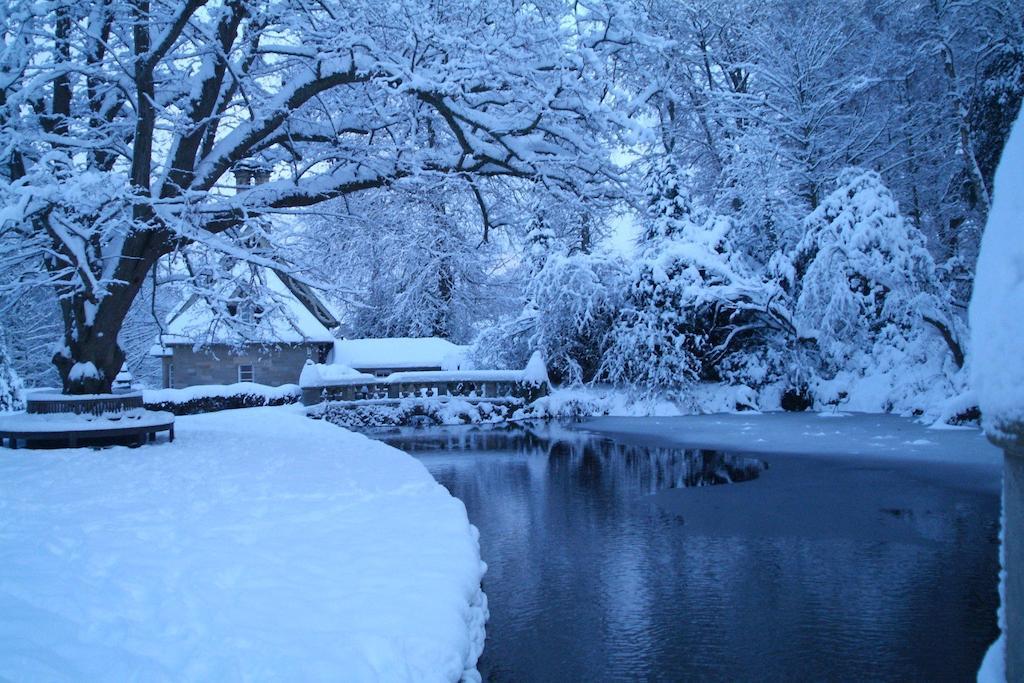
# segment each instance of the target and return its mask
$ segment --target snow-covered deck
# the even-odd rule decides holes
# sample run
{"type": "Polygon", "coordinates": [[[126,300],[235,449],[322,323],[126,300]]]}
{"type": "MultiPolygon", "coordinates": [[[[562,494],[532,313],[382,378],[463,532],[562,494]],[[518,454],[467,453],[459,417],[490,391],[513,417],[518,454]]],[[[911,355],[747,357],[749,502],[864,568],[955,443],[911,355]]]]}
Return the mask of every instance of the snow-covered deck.
{"type": "Polygon", "coordinates": [[[404,453],[326,423],[308,420],[298,407],[249,409],[178,418],[178,440],[141,449],[113,448],[101,451],[2,452],[0,467],[0,676],[21,680],[456,680],[465,674],[472,678],[483,643],[486,602],[479,588],[484,566],[464,506],[433,479],[422,465],[404,453]]]}

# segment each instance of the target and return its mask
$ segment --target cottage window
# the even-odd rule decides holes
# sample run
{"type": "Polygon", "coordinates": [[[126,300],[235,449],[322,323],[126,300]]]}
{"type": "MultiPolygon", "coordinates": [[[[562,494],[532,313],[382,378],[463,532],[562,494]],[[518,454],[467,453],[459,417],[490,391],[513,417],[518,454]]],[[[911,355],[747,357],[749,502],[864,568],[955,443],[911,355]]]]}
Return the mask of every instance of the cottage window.
{"type": "Polygon", "coordinates": [[[168,363],[167,384],[166,388],[175,388],[174,383],[174,365],[173,361],[168,363]]]}
{"type": "Polygon", "coordinates": [[[253,365],[250,364],[246,365],[238,365],[238,382],[254,382],[254,370],[253,365]]]}

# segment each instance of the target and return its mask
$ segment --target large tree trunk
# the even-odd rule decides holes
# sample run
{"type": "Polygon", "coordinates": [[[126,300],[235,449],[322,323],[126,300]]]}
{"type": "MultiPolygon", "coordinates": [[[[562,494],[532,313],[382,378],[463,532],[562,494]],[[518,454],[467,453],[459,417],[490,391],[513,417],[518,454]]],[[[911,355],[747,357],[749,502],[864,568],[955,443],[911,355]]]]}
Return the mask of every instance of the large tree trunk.
{"type": "Polygon", "coordinates": [[[65,394],[86,394],[110,393],[112,384],[125,360],[125,355],[118,343],[118,335],[133,302],[141,289],[144,279],[159,257],[171,246],[168,233],[158,230],[142,230],[132,234],[126,240],[112,279],[116,282],[102,295],[83,290],[73,275],[57,288],[64,327],[64,346],[52,358],[61,378],[65,394]]]}
{"type": "Polygon", "coordinates": [[[120,324],[114,325],[106,315],[104,324],[88,324],[88,319],[76,312],[68,313],[67,308],[83,308],[76,304],[65,307],[65,346],[54,355],[53,361],[61,377],[64,394],[97,394],[110,393],[112,383],[126,357],[117,342],[120,324]]]}

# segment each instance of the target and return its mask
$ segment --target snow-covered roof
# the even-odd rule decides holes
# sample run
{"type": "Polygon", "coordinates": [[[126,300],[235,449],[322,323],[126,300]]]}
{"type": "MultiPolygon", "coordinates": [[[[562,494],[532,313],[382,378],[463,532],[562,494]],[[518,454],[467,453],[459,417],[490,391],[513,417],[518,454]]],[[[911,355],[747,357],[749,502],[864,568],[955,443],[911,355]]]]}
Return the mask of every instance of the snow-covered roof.
{"type": "Polygon", "coordinates": [[[222,317],[200,296],[194,296],[185,302],[171,315],[165,331],[151,350],[151,355],[166,355],[162,349],[168,345],[204,343],[227,343],[232,344],[248,342],[267,343],[334,342],[334,337],[330,331],[289,288],[272,269],[262,268],[258,274],[275,303],[253,323],[246,325],[233,325],[222,317]]]}
{"type": "Polygon", "coordinates": [[[358,370],[380,368],[394,369],[409,368],[428,368],[451,369],[457,368],[468,351],[468,346],[460,346],[441,338],[406,338],[359,339],[337,340],[334,343],[333,363],[350,367],[358,370]]]}

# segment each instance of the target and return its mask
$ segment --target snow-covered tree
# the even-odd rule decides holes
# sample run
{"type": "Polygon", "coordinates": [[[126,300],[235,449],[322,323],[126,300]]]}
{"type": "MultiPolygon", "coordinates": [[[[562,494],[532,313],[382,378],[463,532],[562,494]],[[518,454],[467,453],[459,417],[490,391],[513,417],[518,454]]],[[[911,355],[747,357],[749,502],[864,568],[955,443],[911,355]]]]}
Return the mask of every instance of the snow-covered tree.
{"type": "Polygon", "coordinates": [[[376,196],[368,201],[350,203],[350,207],[360,212],[358,220],[332,222],[325,220],[321,238],[334,243],[325,246],[338,257],[323,274],[331,280],[347,283],[350,288],[349,327],[352,335],[371,337],[404,336],[420,337],[437,336],[463,342],[471,339],[473,322],[487,317],[490,308],[488,266],[493,250],[479,240],[476,223],[465,217],[469,210],[465,187],[446,183],[441,188],[423,187],[420,192],[395,192],[376,196]]]}
{"type": "Polygon", "coordinates": [[[61,322],[57,302],[52,290],[44,287],[38,287],[22,292],[19,296],[9,298],[0,308],[0,325],[6,332],[8,354],[19,375],[28,386],[43,387],[59,386],[59,378],[51,359],[61,334],[61,322]]]}
{"type": "Polygon", "coordinates": [[[841,168],[854,164],[879,171],[913,222],[926,233],[936,254],[943,259],[958,256],[973,264],[979,228],[984,221],[985,197],[999,151],[1024,93],[1024,6],[1011,0],[862,3],[830,0],[751,2],[747,0],[677,2],[656,0],[641,4],[645,33],[653,38],[636,47],[627,80],[656,123],[660,144],[695,174],[690,188],[709,206],[736,219],[734,244],[764,255],[796,245],[803,217],[816,206],[841,168]]]}
{"type": "Polygon", "coordinates": [[[531,213],[526,231],[525,244],[526,259],[529,272],[534,276],[543,269],[547,261],[557,248],[556,241],[556,235],[550,223],[550,217],[542,206],[538,206],[531,213]]]}
{"type": "MultiPolygon", "coordinates": [[[[696,381],[720,379],[719,365],[750,346],[767,330],[788,326],[787,316],[773,305],[770,285],[757,276],[730,242],[731,220],[709,212],[697,210],[687,214],[685,220],[673,221],[669,230],[671,237],[644,244],[644,254],[636,263],[612,332],[601,371],[612,382],[635,386],[646,392],[675,392],[696,381]]],[[[657,212],[652,219],[663,223],[664,216],[657,212]]]]}
{"type": "Polygon", "coordinates": [[[22,408],[22,397],[23,385],[14,367],[7,350],[6,331],[0,326],[0,412],[15,411],[22,408]]]}
{"type": "Polygon", "coordinates": [[[501,289],[507,301],[514,302],[513,309],[483,327],[474,344],[476,364],[487,367],[521,368],[536,351],[541,353],[555,382],[573,383],[592,379],[600,363],[605,338],[615,311],[624,266],[620,258],[592,250],[594,240],[605,232],[609,207],[600,202],[580,203],[556,193],[536,191],[524,198],[519,207],[520,233],[508,247],[522,254],[511,273],[514,282],[520,282],[519,288],[505,284],[501,289]]]}
{"type": "Polygon", "coordinates": [[[63,0],[46,4],[17,0],[4,5],[0,68],[0,197],[4,206],[0,260],[20,267],[3,269],[8,288],[47,284],[56,288],[62,316],[64,343],[54,359],[67,393],[107,392],[124,360],[117,333],[155,262],[192,244],[274,266],[278,244],[245,240],[246,230],[263,213],[296,211],[329,200],[432,176],[482,181],[499,176],[522,177],[589,193],[595,179],[612,177],[602,140],[614,130],[602,99],[607,57],[630,40],[630,26],[621,24],[613,3],[589,2],[584,12],[561,2],[513,3],[494,1],[442,6],[422,0],[305,3],[296,0],[158,3],[142,0],[85,3],[63,0]],[[270,181],[238,194],[223,190],[232,170],[255,160],[274,169],[270,181]]]}
{"type": "Polygon", "coordinates": [[[616,317],[621,296],[624,264],[617,258],[602,254],[575,253],[571,255],[555,254],[546,260],[544,267],[534,276],[526,290],[526,302],[517,313],[503,316],[493,324],[486,326],[474,341],[473,359],[478,366],[517,369],[524,367],[534,353],[540,352],[546,363],[552,379],[557,383],[572,384],[595,379],[603,359],[609,333],[616,317]]]}
{"type": "Polygon", "coordinates": [[[565,383],[589,381],[596,376],[602,361],[608,334],[618,312],[622,293],[623,265],[618,259],[604,255],[577,253],[569,256],[555,255],[548,259],[543,268],[530,283],[528,294],[535,315],[529,340],[529,348],[541,352],[555,381],[565,383]]]}

